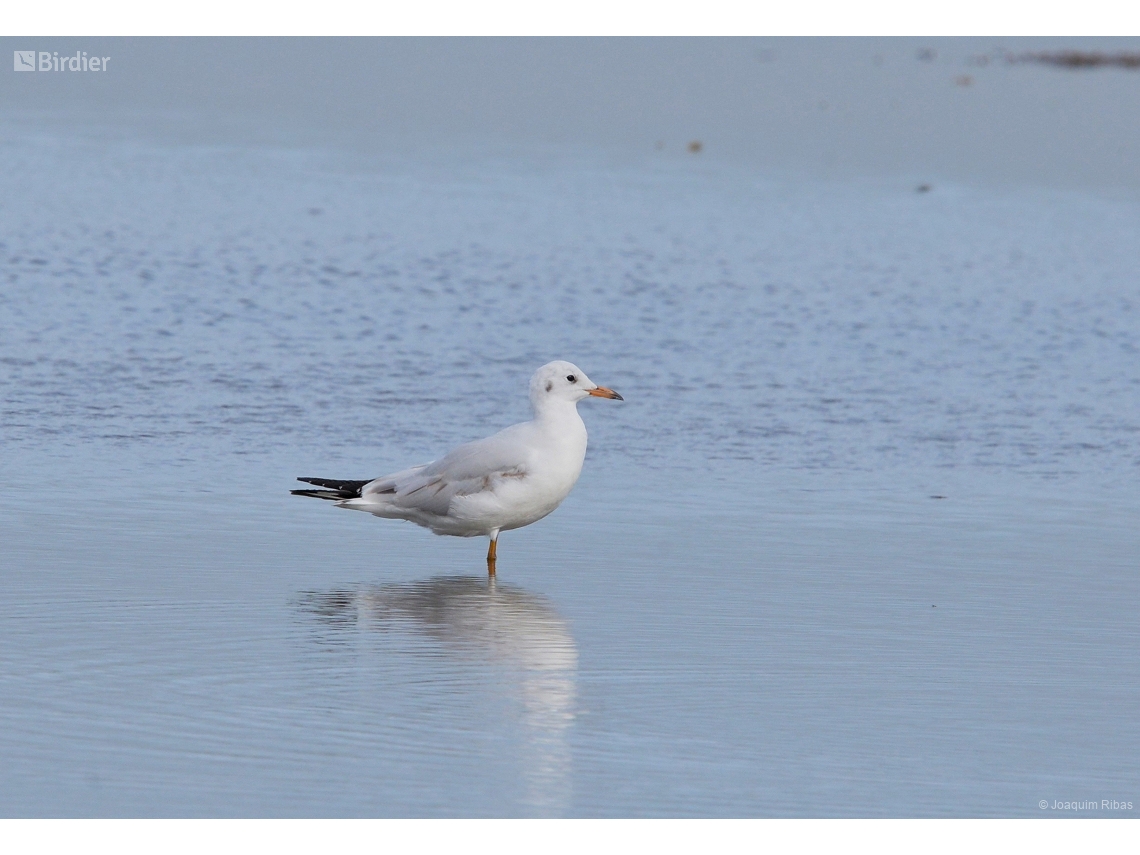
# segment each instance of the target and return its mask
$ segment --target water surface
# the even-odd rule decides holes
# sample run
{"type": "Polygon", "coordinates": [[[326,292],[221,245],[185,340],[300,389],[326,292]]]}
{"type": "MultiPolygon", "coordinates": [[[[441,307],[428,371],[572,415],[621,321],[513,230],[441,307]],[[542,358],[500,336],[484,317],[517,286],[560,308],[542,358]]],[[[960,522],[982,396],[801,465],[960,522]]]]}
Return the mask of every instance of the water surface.
{"type": "Polygon", "coordinates": [[[320,149],[170,144],[9,132],[0,162],[0,376],[5,564],[0,580],[0,805],[11,816],[1040,816],[1039,799],[1140,799],[1137,531],[1140,404],[1139,206],[1093,193],[941,183],[922,193],[912,178],[821,181],[694,159],[626,158],[546,147],[505,155],[357,157],[320,149]],[[552,358],[569,358],[627,400],[583,403],[591,443],[580,485],[554,516],[501,539],[498,582],[484,578],[482,541],[449,538],[288,496],[293,476],[373,477],[527,417],[525,387],[532,369],[552,358]]]}

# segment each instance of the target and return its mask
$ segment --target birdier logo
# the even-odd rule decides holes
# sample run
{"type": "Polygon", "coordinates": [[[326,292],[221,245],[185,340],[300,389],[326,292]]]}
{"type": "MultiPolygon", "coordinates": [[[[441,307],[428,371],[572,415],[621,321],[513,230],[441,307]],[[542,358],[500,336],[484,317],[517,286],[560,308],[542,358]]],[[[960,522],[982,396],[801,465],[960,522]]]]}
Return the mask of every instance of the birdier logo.
{"type": "Polygon", "coordinates": [[[111,56],[89,56],[86,51],[76,51],[74,55],[60,56],[58,52],[38,51],[18,51],[14,52],[14,71],[33,71],[106,72],[111,56]]]}

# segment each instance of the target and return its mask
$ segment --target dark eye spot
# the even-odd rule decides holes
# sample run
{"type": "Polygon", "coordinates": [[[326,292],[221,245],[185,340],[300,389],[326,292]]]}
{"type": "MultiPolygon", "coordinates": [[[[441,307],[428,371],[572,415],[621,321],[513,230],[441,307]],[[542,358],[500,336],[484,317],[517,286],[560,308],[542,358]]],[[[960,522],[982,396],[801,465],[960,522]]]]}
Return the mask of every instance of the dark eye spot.
{"type": "Polygon", "coordinates": [[[548,392],[552,391],[553,383],[549,381],[545,384],[545,388],[547,392],[548,392]]]}
{"type": "Polygon", "coordinates": [[[575,383],[577,379],[575,375],[571,374],[567,376],[567,380],[571,383],[575,383]]]}

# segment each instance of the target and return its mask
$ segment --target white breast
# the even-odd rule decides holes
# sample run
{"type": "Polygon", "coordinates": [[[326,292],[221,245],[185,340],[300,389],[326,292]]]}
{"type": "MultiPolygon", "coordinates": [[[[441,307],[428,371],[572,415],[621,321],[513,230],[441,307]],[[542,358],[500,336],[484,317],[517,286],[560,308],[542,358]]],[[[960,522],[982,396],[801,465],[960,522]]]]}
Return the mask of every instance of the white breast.
{"type": "Polygon", "coordinates": [[[485,490],[452,499],[449,516],[501,530],[516,529],[541,519],[556,509],[572,490],[582,470],[587,442],[586,429],[575,408],[571,407],[568,412],[559,413],[560,418],[536,420],[526,424],[518,437],[526,453],[522,474],[493,478],[485,490]]]}

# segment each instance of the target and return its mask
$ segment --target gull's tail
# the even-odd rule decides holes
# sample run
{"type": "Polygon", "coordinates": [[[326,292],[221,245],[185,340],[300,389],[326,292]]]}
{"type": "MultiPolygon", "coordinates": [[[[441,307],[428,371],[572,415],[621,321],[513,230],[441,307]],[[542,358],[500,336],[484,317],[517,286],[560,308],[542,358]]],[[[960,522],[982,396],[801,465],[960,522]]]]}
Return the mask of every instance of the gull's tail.
{"type": "Polygon", "coordinates": [[[362,488],[374,479],[350,481],[302,477],[297,480],[325,488],[316,490],[304,489],[291,491],[292,494],[329,500],[340,501],[360,497],[362,488]]]}

